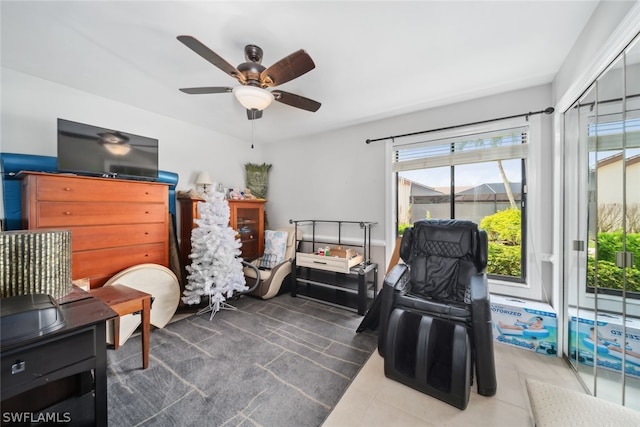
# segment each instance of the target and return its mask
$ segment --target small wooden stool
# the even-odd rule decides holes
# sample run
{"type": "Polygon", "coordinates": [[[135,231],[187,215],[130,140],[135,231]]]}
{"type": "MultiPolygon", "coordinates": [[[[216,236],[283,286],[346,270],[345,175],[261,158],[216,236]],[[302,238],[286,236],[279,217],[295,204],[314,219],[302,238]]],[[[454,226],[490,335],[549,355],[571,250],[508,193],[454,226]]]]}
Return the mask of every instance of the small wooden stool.
{"type": "MultiPolygon", "coordinates": [[[[143,369],[148,368],[149,356],[150,311],[151,307],[151,295],[125,286],[116,284],[117,285],[104,286],[90,290],[91,295],[100,299],[120,316],[131,314],[141,311],[142,323],[142,347],[143,369]]],[[[119,349],[119,317],[113,319],[114,323],[114,348],[119,349]]]]}

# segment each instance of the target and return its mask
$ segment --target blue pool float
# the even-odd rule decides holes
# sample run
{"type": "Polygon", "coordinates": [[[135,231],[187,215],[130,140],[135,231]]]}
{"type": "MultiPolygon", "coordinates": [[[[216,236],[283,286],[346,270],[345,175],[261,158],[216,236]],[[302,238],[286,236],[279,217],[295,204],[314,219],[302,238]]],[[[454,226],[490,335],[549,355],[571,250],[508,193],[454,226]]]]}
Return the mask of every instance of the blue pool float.
{"type": "MultiPolygon", "coordinates": [[[[592,339],[591,339],[587,336],[586,335],[583,339],[583,343],[585,347],[589,350],[593,352],[594,350],[594,343],[592,339]]],[[[597,346],[597,353],[600,354],[607,354],[609,353],[609,349],[604,344],[600,343],[597,346]]]]}
{"type": "Polygon", "coordinates": [[[524,329],[523,334],[523,336],[534,338],[544,338],[548,336],[550,332],[546,329],[536,329],[538,330],[530,329],[524,329]]]}
{"type": "Polygon", "coordinates": [[[550,332],[546,329],[530,329],[528,324],[526,323],[520,322],[516,322],[515,325],[520,326],[523,328],[522,335],[526,337],[533,338],[544,338],[548,336],[550,332]]]}

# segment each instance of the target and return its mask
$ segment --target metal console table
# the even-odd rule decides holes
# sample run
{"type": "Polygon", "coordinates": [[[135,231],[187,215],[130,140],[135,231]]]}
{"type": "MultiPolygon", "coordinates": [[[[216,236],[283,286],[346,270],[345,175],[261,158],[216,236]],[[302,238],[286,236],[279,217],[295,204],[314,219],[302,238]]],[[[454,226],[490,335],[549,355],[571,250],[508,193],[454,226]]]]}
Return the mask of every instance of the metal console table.
{"type": "Polygon", "coordinates": [[[294,224],[296,244],[298,248],[292,270],[292,286],[291,295],[312,299],[342,308],[355,311],[360,315],[364,315],[377,293],[377,282],[378,264],[371,262],[371,228],[377,223],[360,221],[312,220],[290,220],[290,224],[294,224]],[[362,248],[362,254],[357,254],[351,257],[342,258],[317,255],[317,249],[323,245],[335,245],[352,248],[362,248]],[[352,238],[350,243],[346,243],[343,233],[343,227],[359,226],[364,236],[356,244],[352,238]],[[320,227],[328,228],[334,234],[336,238],[319,238],[317,232],[320,227]],[[298,236],[298,231],[311,228],[311,237],[298,236]],[[310,252],[300,251],[302,247],[310,247],[310,252]]]}

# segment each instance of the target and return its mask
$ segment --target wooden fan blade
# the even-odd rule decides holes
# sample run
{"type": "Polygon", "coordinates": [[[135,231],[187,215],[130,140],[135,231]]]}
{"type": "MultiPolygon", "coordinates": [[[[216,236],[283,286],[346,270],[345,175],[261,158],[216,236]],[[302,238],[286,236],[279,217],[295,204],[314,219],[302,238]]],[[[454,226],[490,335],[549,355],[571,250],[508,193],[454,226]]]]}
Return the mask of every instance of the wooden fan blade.
{"type": "Polygon", "coordinates": [[[197,87],[193,88],[182,88],[178,90],[188,94],[204,94],[225,93],[232,92],[232,87],[197,87]]]}
{"type": "Polygon", "coordinates": [[[64,131],[63,130],[59,132],[62,135],[73,138],[82,139],[88,140],[99,141],[99,136],[95,135],[91,135],[81,134],[76,132],[64,131]]]}
{"type": "Polygon", "coordinates": [[[290,106],[313,112],[315,112],[321,107],[321,103],[308,98],[303,97],[299,95],[294,94],[279,90],[272,92],[276,101],[286,104],[290,106]]]}
{"type": "Polygon", "coordinates": [[[315,64],[309,55],[305,51],[301,49],[282,59],[260,73],[260,80],[263,85],[269,87],[277,86],[296,78],[310,71],[315,68],[315,64]]]}
{"type": "Polygon", "coordinates": [[[176,38],[189,48],[206,60],[229,75],[242,83],[246,83],[245,77],[233,66],[194,37],[186,35],[181,35],[176,38]]]}
{"type": "Polygon", "coordinates": [[[250,120],[258,119],[262,118],[263,112],[262,110],[250,109],[246,109],[247,114],[247,118],[250,120]]]}

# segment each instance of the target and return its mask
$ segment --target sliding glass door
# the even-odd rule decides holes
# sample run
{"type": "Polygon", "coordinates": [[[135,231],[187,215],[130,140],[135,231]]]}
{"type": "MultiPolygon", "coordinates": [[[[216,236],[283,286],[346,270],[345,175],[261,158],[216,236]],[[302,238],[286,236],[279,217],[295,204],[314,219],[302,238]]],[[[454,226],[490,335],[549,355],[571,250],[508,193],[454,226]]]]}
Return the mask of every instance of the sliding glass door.
{"type": "Polygon", "coordinates": [[[598,78],[588,89],[564,114],[565,179],[564,222],[564,290],[568,337],[567,356],[585,384],[594,395],[640,410],[640,186],[640,60],[640,43],[635,41],[598,78]]]}

